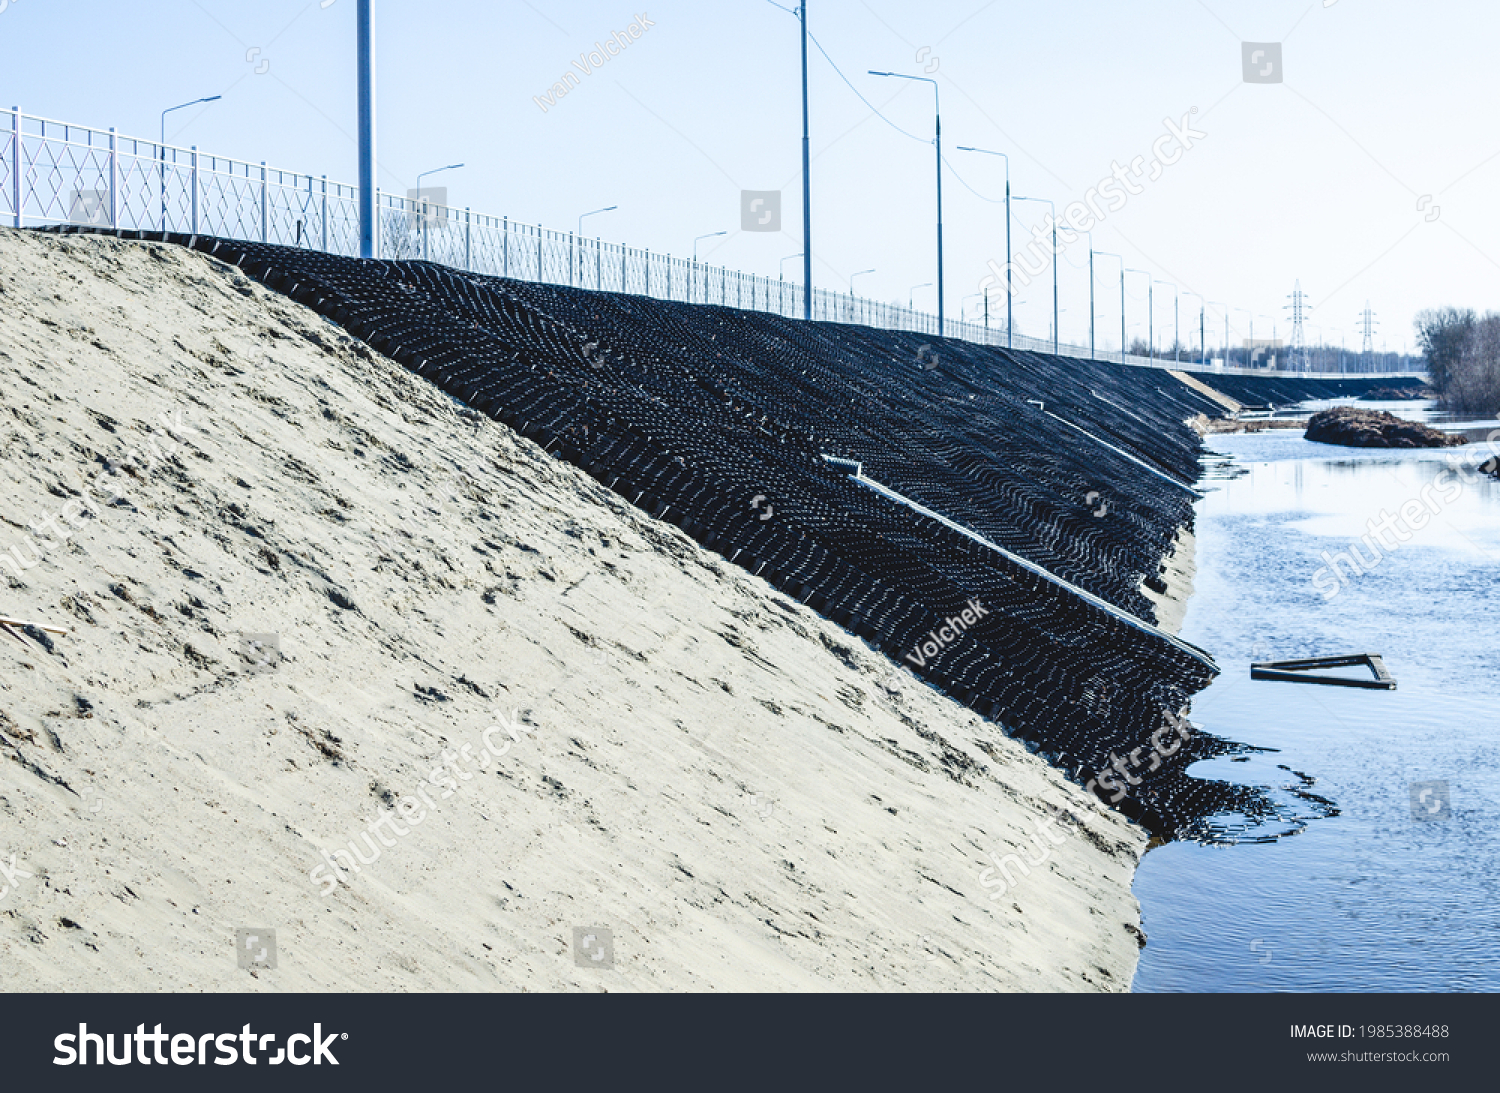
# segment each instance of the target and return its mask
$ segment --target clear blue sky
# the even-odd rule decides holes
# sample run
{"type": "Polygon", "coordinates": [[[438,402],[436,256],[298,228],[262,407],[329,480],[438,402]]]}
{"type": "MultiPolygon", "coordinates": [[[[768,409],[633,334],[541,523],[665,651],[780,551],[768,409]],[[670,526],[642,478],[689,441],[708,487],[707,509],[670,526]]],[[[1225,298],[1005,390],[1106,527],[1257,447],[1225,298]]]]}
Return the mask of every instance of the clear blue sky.
{"type": "MultiPolygon", "coordinates": [[[[931,87],[868,76],[866,70],[933,71],[941,89],[945,153],[960,176],[944,175],[949,314],[977,290],[989,259],[1004,261],[1003,213],[965,188],[1000,197],[1004,162],[954,150],[964,143],[1011,153],[1013,192],[1069,203],[1134,156],[1148,157],[1165,119],[1187,114],[1206,138],[1093,230],[1097,249],[1124,254],[1128,266],[1257,314],[1257,337],[1267,330],[1299,278],[1327,340],[1356,342],[1355,319],[1368,297],[1391,349],[1410,343],[1413,312],[1438,304],[1500,309],[1500,230],[1489,201],[1500,179],[1499,5],[1490,0],[1418,4],[1408,0],[930,0],[810,0],[809,28],[856,88],[914,141],[872,113],[814,48],[811,63],[815,284],[841,287],[859,269],[861,293],[904,302],[914,284],[935,280],[931,87]],[[1283,43],[1284,83],[1244,83],[1241,45],[1242,41],[1283,43]]],[[[377,2],[380,184],[400,191],[422,170],[461,160],[468,166],[442,177],[456,205],[568,230],[582,211],[617,203],[620,210],[588,220],[589,234],[686,256],[697,234],[731,232],[702,246],[714,262],[776,276],[779,258],[801,250],[799,49],[796,19],[765,0],[602,2],[377,2]],[[534,102],[586,51],[642,14],[655,25],[545,113],[534,102]],[[785,189],[783,234],[738,232],[740,189],[785,189]]],[[[150,137],[165,106],[218,93],[224,100],[168,119],[173,142],[298,171],[355,180],[354,0],[139,0],[0,0],[0,106],[150,137]]],[[[1086,342],[1089,319],[1086,242],[1061,258],[1062,338],[1086,342]]],[[[1119,340],[1118,262],[1098,260],[1100,342],[1119,340]]],[[[1051,317],[1050,281],[1044,273],[1017,306],[1018,330],[1046,337],[1051,317]]],[[[1132,338],[1145,334],[1145,276],[1130,279],[1132,338]]],[[[1157,286],[1157,325],[1171,333],[1172,289],[1157,286]]],[[[1045,207],[1016,205],[1017,246],[1045,207]]],[[[917,304],[933,308],[933,289],[916,289],[917,304]]],[[[1234,337],[1246,334],[1246,315],[1234,312],[1234,337]]],[[[1199,304],[1183,295],[1184,326],[1199,304]]]]}

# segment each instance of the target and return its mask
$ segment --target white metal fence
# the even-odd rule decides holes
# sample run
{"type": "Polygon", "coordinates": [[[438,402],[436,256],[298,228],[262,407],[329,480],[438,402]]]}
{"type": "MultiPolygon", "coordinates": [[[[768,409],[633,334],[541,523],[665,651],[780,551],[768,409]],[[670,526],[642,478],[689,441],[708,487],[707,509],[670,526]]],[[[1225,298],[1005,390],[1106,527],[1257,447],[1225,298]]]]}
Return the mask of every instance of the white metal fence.
{"type": "MultiPolygon", "coordinates": [[[[348,256],[359,254],[358,189],[347,184],[173,146],[28,115],[14,108],[0,130],[0,221],[18,228],[65,224],[145,231],[168,231],[302,247],[348,256]]],[[[378,257],[427,260],[470,272],[680,301],[723,305],[791,317],[803,315],[802,285],[517,222],[377,191],[378,257]]],[[[813,319],[937,335],[939,321],[930,313],[821,289],[813,289],[813,319]]],[[[1017,335],[1009,342],[1004,327],[949,319],[944,324],[946,337],[1040,352],[1053,352],[1053,341],[1017,335]]],[[[1193,367],[1193,363],[1102,352],[1099,357],[1142,366],[1193,367]]],[[[1057,352],[1085,359],[1094,355],[1089,347],[1060,342],[1057,352]]],[[[1218,368],[1232,374],[1268,374],[1268,369],[1218,368]]],[[[1337,379],[1345,373],[1304,373],[1337,379]]],[[[1392,377],[1409,373],[1362,373],[1392,377]]]]}

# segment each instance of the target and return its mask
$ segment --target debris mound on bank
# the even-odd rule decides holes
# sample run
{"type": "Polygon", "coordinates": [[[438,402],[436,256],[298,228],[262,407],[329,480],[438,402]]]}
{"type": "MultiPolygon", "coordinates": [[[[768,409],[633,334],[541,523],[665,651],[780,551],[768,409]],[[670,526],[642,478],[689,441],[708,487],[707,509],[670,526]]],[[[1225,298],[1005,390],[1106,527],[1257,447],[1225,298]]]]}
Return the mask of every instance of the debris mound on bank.
{"type": "Polygon", "coordinates": [[[1401,419],[1390,412],[1350,406],[1342,406],[1319,412],[1311,417],[1304,435],[1307,440],[1350,447],[1373,448],[1437,448],[1459,446],[1467,442],[1464,436],[1446,433],[1422,424],[1401,419]]]}

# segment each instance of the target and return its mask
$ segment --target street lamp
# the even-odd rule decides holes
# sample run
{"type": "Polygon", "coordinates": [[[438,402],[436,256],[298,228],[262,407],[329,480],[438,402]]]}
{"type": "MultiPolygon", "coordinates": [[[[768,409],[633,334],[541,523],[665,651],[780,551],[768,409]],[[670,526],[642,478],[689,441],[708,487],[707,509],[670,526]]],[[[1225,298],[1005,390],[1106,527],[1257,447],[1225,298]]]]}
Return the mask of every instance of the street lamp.
{"type": "Polygon", "coordinates": [[[1174,289],[1174,362],[1180,363],[1180,316],[1179,303],[1180,303],[1178,286],[1174,283],[1162,281],[1154,281],[1174,289]]]}
{"type": "Polygon", "coordinates": [[[1126,363],[1127,344],[1126,339],[1126,306],[1125,283],[1125,271],[1123,256],[1109,252],[1093,252],[1091,246],[1091,269],[1093,253],[1116,258],[1121,262],[1120,286],[1121,304],[1121,361],[1122,365],[1126,363]]]}
{"type": "MultiPolygon", "coordinates": [[[[426,171],[418,174],[416,187],[418,211],[422,234],[422,260],[428,260],[428,238],[429,216],[426,208],[430,204],[422,195],[422,179],[427,176],[453,169],[461,168],[465,165],[460,163],[426,171]]],[[[570,284],[571,282],[571,268],[570,270],[570,284]]]]}
{"type": "Polygon", "coordinates": [[[1206,302],[1202,295],[1188,290],[1187,295],[1196,296],[1200,301],[1200,367],[1206,365],[1205,314],[1206,310],[1205,306],[1206,302]]]}
{"type": "Polygon", "coordinates": [[[797,254],[786,256],[780,260],[779,271],[779,279],[784,280],[784,263],[785,261],[805,256],[802,252],[798,252],[797,254]]]}
{"type": "Polygon", "coordinates": [[[570,239],[570,261],[569,280],[570,288],[574,283],[574,265],[576,242],[581,236],[583,218],[594,215],[615,210],[619,207],[615,205],[590,211],[580,215],[577,222],[577,231],[573,239],[570,239]]]}
{"type": "MultiPolygon", "coordinates": [[[[960,322],[966,322],[965,311],[966,303],[968,299],[978,299],[985,300],[988,294],[982,292],[968,295],[962,298],[960,302],[960,322]]],[[[986,316],[987,314],[987,306],[986,308],[986,316]]]]}
{"type": "Polygon", "coordinates": [[[849,293],[852,298],[853,294],[853,287],[854,279],[861,275],[872,273],[877,271],[873,268],[869,269],[863,270],[853,273],[849,279],[849,293]]]}
{"type": "Polygon", "coordinates": [[[870,74],[881,77],[902,78],[910,80],[930,83],[934,87],[935,101],[935,129],[937,197],[937,255],[938,333],[940,337],[944,335],[943,322],[943,243],[942,220],[941,171],[942,166],[941,145],[940,101],[938,85],[936,81],[926,77],[870,70],[870,74]]]}
{"type": "Polygon", "coordinates": [[[1014,200],[1021,201],[1031,201],[1048,204],[1051,211],[1052,255],[1054,318],[1053,328],[1054,336],[1054,356],[1058,351],[1058,276],[1057,263],[1058,253],[1056,241],[1056,225],[1055,204],[1049,199],[1045,199],[1017,196],[1014,200]]]}
{"type": "MultiPolygon", "coordinates": [[[[726,230],[712,233],[707,233],[695,238],[693,242],[693,258],[694,280],[696,280],[697,252],[697,246],[700,241],[704,239],[723,236],[728,234],[726,230]]],[[[706,273],[705,276],[705,303],[707,298],[706,279],[706,273]]],[[[689,297],[691,303],[692,293],[690,290],[689,297]]]]}
{"type": "Polygon", "coordinates": [[[1230,305],[1221,302],[1211,301],[1206,301],[1224,309],[1225,322],[1224,357],[1224,363],[1227,368],[1229,355],[1229,343],[1230,305]]]}
{"type": "Polygon", "coordinates": [[[1148,280],[1148,359],[1154,366],[1154,299],[1151,287],[1151,276],[1148,272],[1135,269],[1124,270],[1122,266],[1122,277],[1124,272],[1135,272],[1147,276],[1148,280]]]}
{"type": "Polygon", "coordinates": [[[918,288],[929,287],[933,287],[933,282],[928,282],[912,286],[909,290],[909,311],[914,311],[914,291],[918,288]]]}
{"type": "MultiPolygon", "coordinates": [[[[1249,330],[1249,340],[1253,342],[1253,313],[1244,308],[1236,307],[1231,310],[1238,311],[1244,311],[1250,319],[1249,330]]],[[[1248,365],[1248,353],[1252,350],[1247,350],[1247,367],[1248,365]]]]}
{"type": "Polygon", "coordinates": [[[165,232],[168,228],[167,220],[168,214],[168,208],[166,188],[166,157],[165,134],[165,119],[168,114],[191,106],[219,100],[222,96],[216,95],[195,100],[164,110],[161,115],[161,137],[159,145],[162,210],[161,230],[165,232]]]}
{"type": "Polygon", "coordinates": [[[417,176],[417,189],[420,196],[421,182],[424,177],[445,171],[464,167],[465,163],[446,165],[446,166],[419,173],[417,176]]]}
{"type": "MultiPolygon", "coordinates": [[[[1011,199],[1008,155],[1000,152],[967,146],[959,146],[959,150],[998,156],[1005,160],[1006,178],[1005,191],[1006,245],[1006,261],[1005,265],[1007,300],[1007,348],[1013,348],[1012,320],[1013,316],[1013,298],[1012,287],[1013,255],[1011,249],[1011,199]]],[[[988,300],[986,296],[986,327],[988,327],[988,300]]]]}

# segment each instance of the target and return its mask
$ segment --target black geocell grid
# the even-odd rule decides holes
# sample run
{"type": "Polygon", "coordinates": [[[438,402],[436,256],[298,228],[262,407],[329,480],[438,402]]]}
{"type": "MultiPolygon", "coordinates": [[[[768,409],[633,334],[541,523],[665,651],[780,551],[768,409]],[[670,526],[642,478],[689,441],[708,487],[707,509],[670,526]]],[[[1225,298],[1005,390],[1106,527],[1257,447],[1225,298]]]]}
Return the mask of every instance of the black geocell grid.
{"type": "MultiPolygon", "coordinates": [[[[1032,747],[1081,782],[1139,748],[1218,671],[1183,645],[1138,627],[939,523],[851,481],[821,458],[825,454],[862,461],[865,474],[1143,621],[1156,621],[1140,582],[1156,576],[1179,528],[1193,523],[1192,494],[1046,415],[1055,414],[1184,484],[1197,479],[1200,444],[1183,419],[1220,407],[1158,371],[1048,356],[902,333],[471,275],[427,263],[365,261],[276,246],[158,233],[106,233],[194,246],[332,319],[365,343],[587,472],[615,492],[838,623],[1032,747]],[[919,668],[905,657],[973,599],[989,612],[919,668]]],[[[1189,762],[1239,748],[1198,733],[1155,771],[1132,770],[1143,782],[1115,806],[1159,835],[1199,836],[1216,813],[1271,820],[1281,808],[1257,789],[1186,776],[1189,762]]]]}

